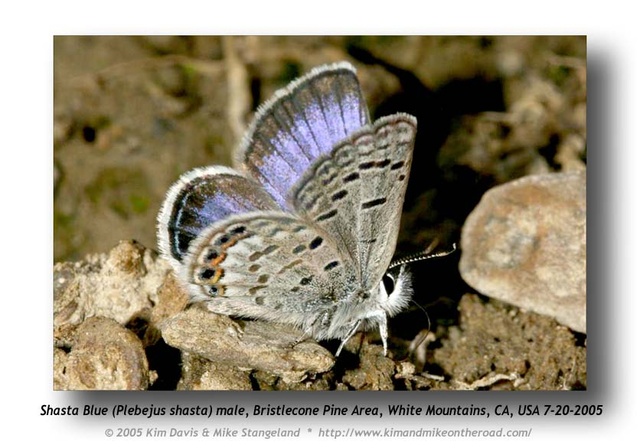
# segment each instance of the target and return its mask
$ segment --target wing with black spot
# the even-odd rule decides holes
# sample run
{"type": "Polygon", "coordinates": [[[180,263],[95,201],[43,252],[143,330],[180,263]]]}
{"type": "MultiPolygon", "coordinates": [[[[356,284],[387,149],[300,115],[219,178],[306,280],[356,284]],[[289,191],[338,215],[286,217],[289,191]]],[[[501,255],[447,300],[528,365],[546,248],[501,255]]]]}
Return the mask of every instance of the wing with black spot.
{"type": "Polygon", "coordinates": [[[329,234],[333,235],[339,245],[346,248],[357,267],[364,290],[370,290],[380,282],[393,256],[399,229],[402,209],[411,165],[417,123],[414,117],[401,113],[380,118],[374,124],[363,127],[337,146],[329,153],[318,158],[304,176],[291,190],[290,197],[296,213],[324,228],[329,234]]]}
{"type": "Polygon", "coordinates": [[[205,230],[191,245],[189,252],[178,275],[187,285],[194,301],[207,301],[210,310],[223,314],[285,322],[307,328],[323,312],[333,308],[354,286],[354,268],[347,256],[338,249],[333,239],[321,228],[285,212],[253,212],[229,217],[205,230]]]}

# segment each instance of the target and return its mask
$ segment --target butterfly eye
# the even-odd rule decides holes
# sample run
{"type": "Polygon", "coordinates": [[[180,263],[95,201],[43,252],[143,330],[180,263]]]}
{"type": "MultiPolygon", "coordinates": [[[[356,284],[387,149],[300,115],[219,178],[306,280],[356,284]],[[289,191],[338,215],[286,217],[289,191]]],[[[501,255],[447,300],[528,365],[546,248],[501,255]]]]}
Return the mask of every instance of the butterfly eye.
{"type": "Polygon", "coordinates": [[[387,273],[383,277],[382,281],[386,292],[388,296],[392,293],[395,287],[395,279],[391,274],[387,273]]]}

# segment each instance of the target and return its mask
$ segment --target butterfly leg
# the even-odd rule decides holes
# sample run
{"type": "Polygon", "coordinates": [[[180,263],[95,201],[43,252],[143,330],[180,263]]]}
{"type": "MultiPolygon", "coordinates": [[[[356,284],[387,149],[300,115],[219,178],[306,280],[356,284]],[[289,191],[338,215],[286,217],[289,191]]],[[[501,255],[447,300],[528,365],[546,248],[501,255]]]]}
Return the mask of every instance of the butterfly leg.
{"type": "Polygon", "coordinates": [[[309,328],[305,330],[303,334],[299,337],[292,343],[290,348],[292,348],[304,341],[309,339],[313,339],[312,335],[312,331],[311,328],[309,328]]]}
{"type": "MultiPolygon", "coordinates": [[[[386,314],[382,311],[381,311],[369,316],[370,319],[377,321],[380,335],[383,345],[383,356],[386,356],[387,352],[387,341],[388,335],[387,318],[386,314]]],[[[347,334],[342,340],[341,344],[336,352],[335,356],[338,357],[342,349],[347,341],[354,335],[361,324],[362,320],[357,320],[347,334]]]]}
{"type": "Polygon", "coordinates": [[[381,314],[383,315],[378,319],[380,336],[382,340],[383,346],[383,356],[386,356],[387,352],[387,340],[388,336],[387,319],[385,314],[381,314]]]}
{"type": "Polygon", "coordinates": [[[320,320],[321,326],[326,327],[330,319],[331,314],[329,311],[325,311],[317,316],[304,330],[303,334],[298,338],[291,344],[292,347],[308,339],[313,339],[314,332],[314,328],[320,320]]]}
{"type": "Polygon", "coordinates": [[[388,347],[387,345],[388,331],[387,320],[387,316],[385,312],[381,310],[378,310],[368,316],[368,320],[369,319],[374,322],[377,322],[380,336],[383,346],[383,356],[386,356],[388,347]]]}
{"type": "Polygon", "coordinates": [[[335,357],[338,357],[345,344],[356,332],[361,323],[361,320],[357,320],[347,334],[342,340],[335,354],[335,357]]]}

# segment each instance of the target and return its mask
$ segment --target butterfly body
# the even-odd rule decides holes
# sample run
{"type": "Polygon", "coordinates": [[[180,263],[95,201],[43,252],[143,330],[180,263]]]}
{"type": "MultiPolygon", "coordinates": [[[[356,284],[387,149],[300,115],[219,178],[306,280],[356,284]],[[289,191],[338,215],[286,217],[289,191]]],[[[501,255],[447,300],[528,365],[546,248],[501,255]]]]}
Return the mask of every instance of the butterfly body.
{"type": "Polygon", "coordinates": [[[384,117],[370,124],[354,69],[345,62],[316,69],[275,94],[258,112],[240,149],[235,168],[217,167],[197,169],[187,173],[170,189],[159,216],[158,234],[160,249],[187,288],[193,301],[205,301],[210,311],[228,315],[261,319],[294,325],[315,339],[341,339],[343,344],[359,329],[378,328],[386,350],[387,318],[406,307],[410,293],[409,275],[402,269],[392,291],[387,291],[383,279],[394,252],[411,161],[416,128],[415,118],[401,113],[384,117]]]}

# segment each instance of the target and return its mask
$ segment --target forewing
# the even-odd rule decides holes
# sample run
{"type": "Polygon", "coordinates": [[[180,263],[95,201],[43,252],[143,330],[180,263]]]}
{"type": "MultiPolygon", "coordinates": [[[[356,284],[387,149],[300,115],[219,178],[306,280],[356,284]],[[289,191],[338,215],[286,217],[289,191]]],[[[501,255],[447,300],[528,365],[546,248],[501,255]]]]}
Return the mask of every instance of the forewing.
{"type": "Polygon", "coordinates": [[[368,112],[354,68],[349,63],[338,63],[317,68],[275,93],[273,98],[259,109],[239,150],[236,159],[237,168],[258,180],[283,209],[287,208],[287,192],[318,157],[331,151],[334,145],[369,122],[368,112]]]}
{"type": "Polygon", "coordinates": [[[290,193],[292,202],[296,213],[324,228],[348,251],[355,263],[364,289],[369,290],[379,283],[393,257],[399,229],[402,209],[412,158],[416,129],[415,117],[401,113],[379,119],[372,125],[366,126],[335,147],[333,151],[317,159],[305,175],[294,187],[290,193]]]}
{"type": "Polygon", "coordinates": [[[346,290],[354,286],[354,270],[328,234],[311,223],[305,222],[293,215],[281,212],[256,212],[231,217],[210,227],[193,242],[179,275],[188,287],[193,301],[207,301],[209,309],[217,313],[285,322],[309,328],[323,311],[330,309],[347,294],[346,290]]]}
{"type": "Polygon", "coordinates": [[[184,174],[169,190],[158,217],[158,238],[160,251],[177,270],[188,251],[190,243],[207,228],[214,223],[236,214],[259,210],[277,210],[279,205],[254,181],[227,167],[214,166],[205,168],[198,168],[184,174]]]}

